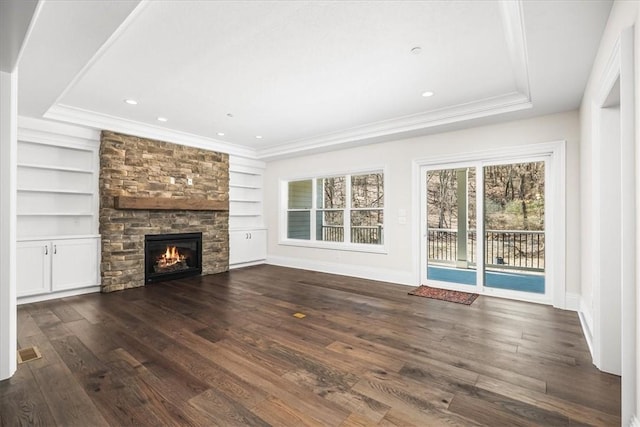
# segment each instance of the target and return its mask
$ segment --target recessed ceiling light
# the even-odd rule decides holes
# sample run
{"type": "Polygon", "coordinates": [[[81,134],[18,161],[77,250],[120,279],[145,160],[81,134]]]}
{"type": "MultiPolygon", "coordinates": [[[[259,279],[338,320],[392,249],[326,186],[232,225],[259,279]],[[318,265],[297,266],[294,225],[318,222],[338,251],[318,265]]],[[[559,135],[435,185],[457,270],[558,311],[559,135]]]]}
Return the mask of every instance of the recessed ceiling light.
{"type": "Polygon", "coordinates": [[[167,122],[168,120],[167,118],[163,117],[157,117],[157,121],[163,122],[167,122]]]}
{"type": "Polygon", "coordinates": [[[422,93],[422,96],[425,97],[430,97],[434,95],[434,92],[432,91],[426,91],[422,93]]]}
{"type": "Polygon", "coordinates": [[[255,138],[257,139],[261,139],[264,138],[260,135],[256,135],[255,138]]]}
{"type": "Polygon", "coordinates": [[[125,99],[124,102],[130,105],[136,105],[139,103],[136,100],[132,99],[125,99]]]}
{"type": "Polygon", "coordinates": [[[421,47],[417,46],[411,49],[411,53],[416,55],[420,54],[422,50],[421,47]]]}
{"type": "Polygon", "coordinates": [[[223,136],[226,135],[222,132],[218,132],[217,135],[219,136],[223,136]]]}

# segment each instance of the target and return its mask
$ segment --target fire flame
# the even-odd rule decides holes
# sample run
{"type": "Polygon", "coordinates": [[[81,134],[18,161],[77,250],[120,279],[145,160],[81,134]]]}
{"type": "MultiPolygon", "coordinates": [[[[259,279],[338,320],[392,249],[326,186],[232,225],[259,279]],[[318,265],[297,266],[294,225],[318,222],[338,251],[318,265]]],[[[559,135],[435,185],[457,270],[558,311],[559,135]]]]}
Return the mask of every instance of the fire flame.
{"type": "Polygon", "coordinates": [[[158,265],[164,267],[173,265],[178,263],[184,260],[185,258],[184,254],[180,254],[176,246],[167,246],[165,253],[161,255],[160,259],[158,261],[158,265]]]}

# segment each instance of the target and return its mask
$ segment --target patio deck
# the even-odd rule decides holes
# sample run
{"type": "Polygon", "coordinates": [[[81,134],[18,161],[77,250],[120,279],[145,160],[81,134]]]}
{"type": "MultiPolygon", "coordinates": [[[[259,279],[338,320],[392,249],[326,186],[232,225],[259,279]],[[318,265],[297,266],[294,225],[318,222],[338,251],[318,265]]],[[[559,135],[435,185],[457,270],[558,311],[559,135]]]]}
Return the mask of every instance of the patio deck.
{"type": "MultiPolygon", "coordinates": [[[[485,271],[485,286],[489,287],[541,294],[544,294],[545,288],[545,277],[541,274],[507,272],[485,271]]],[[[476,269],[460,269],[442,266],[429,266],[427,269],[427,279],[469,285],[476,285],[476,269]]]]}

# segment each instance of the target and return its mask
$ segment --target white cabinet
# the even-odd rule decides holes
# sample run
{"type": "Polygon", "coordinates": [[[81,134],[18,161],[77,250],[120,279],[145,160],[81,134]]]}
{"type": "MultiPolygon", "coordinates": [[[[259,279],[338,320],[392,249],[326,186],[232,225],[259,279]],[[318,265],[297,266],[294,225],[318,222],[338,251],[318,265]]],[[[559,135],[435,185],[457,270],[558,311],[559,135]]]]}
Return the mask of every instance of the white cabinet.
{"type": "Polygon", "coordinates": [[[18,298],[69,290],[97,286],[98,282],[98,238],[84,238],[82,239],[39,240],[17,242],[17,269],[16,273],[17,285],[17,294],[18,298]]]}
{"type": "Polygon", "coordinates": [[[26,241],[26,242],[16,242],[16,267],[17,297],[35,295],[50,292],[51,262],[51,242],[47,241],[26,241]]]}
{"type": "Polygon", "coordinates": [[[74,289],[97,285],[98,260],[97,256],[98,250],[98,239],[75,239],[61,240],[52,242],[53,247],[51,268],[52,270],[52,291],[56,291],[74,289]]]}
{"type": "Polygon", "coordinates": [[[267,229],[252,229],[250,230],[231,231],[229,240],[230,250],[230,255],[229,262],[230,266],[239,266],[248,263],[253,263],[265,260],[266,256],[267,229]]]}

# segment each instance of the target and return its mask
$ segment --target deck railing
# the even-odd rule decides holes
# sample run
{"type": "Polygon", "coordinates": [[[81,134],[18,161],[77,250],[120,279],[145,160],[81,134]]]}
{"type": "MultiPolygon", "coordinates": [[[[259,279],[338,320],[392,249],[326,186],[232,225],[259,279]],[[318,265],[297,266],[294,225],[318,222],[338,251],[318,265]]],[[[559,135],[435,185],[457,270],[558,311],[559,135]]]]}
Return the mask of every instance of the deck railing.
{"type": "MultiPolygon", "coordinates": [[[[485,230],[484,246],[485,250],[485,265],[492,268],[517,270],[544,271],[545,241],[544,231],[513,230],[485,230]]],[[[453,229],[430,228],[428,232],[428,257],[430,263],[451,264],[456,264],[458,248],[457,230],[453,229]]],[[[477,239],[476,230],[468,230],[466,261],[471,265],[477,265],[476,252],[476,245],[477,239]]]]}
{"type": "MultiPolygon", "coordinates": [[[[383,228],[382,224],[377,226],[353,226],[350,228],[351,236],[351,243],[372,244],[383,244],[383,228]]],[[[321,226],[322,232],[322,241],[344,242],[344,227],[340,226],[332,226],[325,225],[321,226]]]]}

